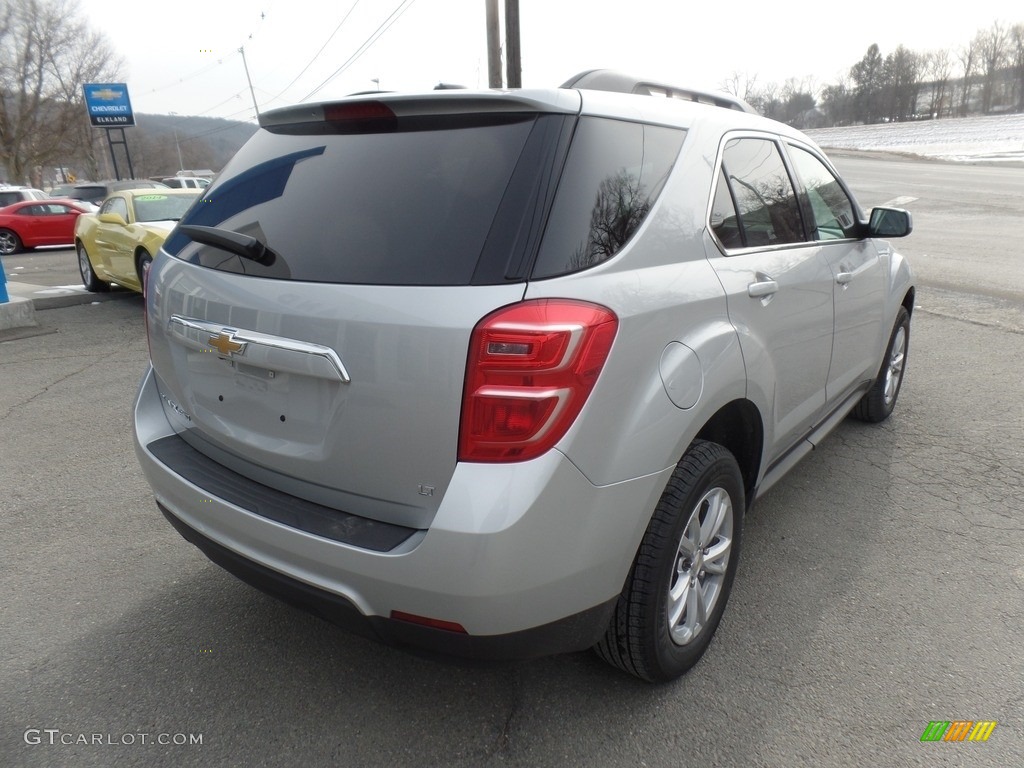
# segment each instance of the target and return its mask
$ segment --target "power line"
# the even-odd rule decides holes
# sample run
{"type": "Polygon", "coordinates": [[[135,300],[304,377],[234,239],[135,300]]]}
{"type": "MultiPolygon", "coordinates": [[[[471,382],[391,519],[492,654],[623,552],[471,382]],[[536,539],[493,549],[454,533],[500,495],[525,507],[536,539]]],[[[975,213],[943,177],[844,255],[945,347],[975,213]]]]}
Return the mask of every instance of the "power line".
{"type": "Polygon", "coordinates": [[[172,83],[154,88],[146,92],[146,95],[152,94],[178,86],[194,78],[207,73],[219,66],[222,66],[226,60],[230,60],[238,53],[236,51],[220,58],[215,62],[204,67],[203,68],[183,77],[172,83]]]}
{"type": "MultiPolygon", "coordinates": [[[[243,52],[244,42],[238,46],[229,54],[217,62],[220,64],[225,60],[232,59],[237,55],[242,57],[244,63],[244,54],[243,52]]],[[[240,94],[234,94],[223,101],[199,113],[198,116],[203,116],[226,103],[240,94]]],[[[245,43],[254,38],[255,30],[247,35],[245,43]]],[[[266,21],[266,12],[260,12],[260,22],[266,21]]],[[[208,68],[204,72],[210,70],[208,68]]]]}
{"type": "Polygon", "coordinates": [[[233,94],[226,99],[216,105],[201,112],[195,116],[204,116],[208,113],[222,106],[230,101],[234,99],[240,98],[244,92],[244,89],[233,94]]]}
{"type": "Polygon", "coordinates": [[[324,81],[300,101],[305,101],[318,92],[361,57],[373,44],[380,37],[414,4],[416,0],[402,0],[398,7],[378,27],[346,62],[324,81]]]}
{"type": "Polygon", "coordinates": [[[360,0],[356,0],[345,15],[322,46],[293,80],[275,96],[270,99],[270,101],[275,101],[291,88],[306,72],[324,50],[341,28],[355,9],[359,4],[360,0]]]}

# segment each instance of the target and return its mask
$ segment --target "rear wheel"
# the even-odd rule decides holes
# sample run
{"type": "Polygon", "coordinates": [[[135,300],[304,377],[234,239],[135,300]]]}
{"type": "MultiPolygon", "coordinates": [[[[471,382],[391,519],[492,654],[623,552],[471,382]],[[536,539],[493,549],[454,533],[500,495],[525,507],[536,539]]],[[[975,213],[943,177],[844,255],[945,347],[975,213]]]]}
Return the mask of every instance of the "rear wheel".
{"type": "Polygon", "coordinates": [[[91,292],[105,292],[110,290],[110,284],[103,281],[98,278],[95,273],[86,250],[83,244],[79,242],[76,246],[79,267],[82,280],[85,288],[91,292]]]}
{"type": "Polygon", "coordinates": [[[883,362],[875,382],[851,412],[855,418],[863,421],[876,423],[887,419],[894,409],[904,375],[909,347],[910,316],[906,308],[901,306],[896,319],[883,362]]]}
{"type": "Polygon", "coordinates": [[[707,648],[723,614],[736,572],[745,503],[744,485],[739,466],[730,452],[719,444],[696,440],[677,466],[656,509],[642,541],[631,572],[619,598],[608,631],[595,649],[604,660],[635,676],[652,682],[669,681],[684,673],[697,662],[707,648]]]}
{"type": "Polygon", "coordinates": [[[16,233],[8,229],[4,229],[0,228],[0,255],[12,255],[22,250],[23,245],[16,233]]]}

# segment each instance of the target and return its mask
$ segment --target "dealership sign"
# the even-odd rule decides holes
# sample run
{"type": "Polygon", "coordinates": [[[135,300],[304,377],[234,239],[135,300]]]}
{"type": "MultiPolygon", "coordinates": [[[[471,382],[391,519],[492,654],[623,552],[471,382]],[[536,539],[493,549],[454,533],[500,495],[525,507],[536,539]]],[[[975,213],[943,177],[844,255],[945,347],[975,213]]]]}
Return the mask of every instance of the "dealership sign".
{"type": "Polygon", "coordinates": [[[91,124],[95,127],[127,127],[134,126],[135,122],[126,83],[104,83],[102,84],[87,84],[83,86],[85,101],[91,124]]]}

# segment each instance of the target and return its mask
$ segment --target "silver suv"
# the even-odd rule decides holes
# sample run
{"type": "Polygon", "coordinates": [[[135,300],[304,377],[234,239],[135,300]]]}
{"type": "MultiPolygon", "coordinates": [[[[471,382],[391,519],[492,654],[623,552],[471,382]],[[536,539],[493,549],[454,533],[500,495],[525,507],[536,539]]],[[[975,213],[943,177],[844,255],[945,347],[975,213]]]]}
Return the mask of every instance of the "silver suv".
{"type": "Polygon", "coordinates": [[[736,571],[745,510],[848,414],[883,421],[894,407],[904,374],[914,290],[909,266],[884,239],[910,234],[906,211],[876,208],[866,217],[826,157],[808,138],[729,99],[594,71],[553,90],[361,96],[273,111],[171,234],[148,276],[147,314],[151,359],[134,408],[137,454],[163,513],[180,533],[222,567],[272,594],[388,643],[471,658],[521,658],[594,647],[608,662],[649,681],[671,680],[699,660],[720,621],[736,571]]]}

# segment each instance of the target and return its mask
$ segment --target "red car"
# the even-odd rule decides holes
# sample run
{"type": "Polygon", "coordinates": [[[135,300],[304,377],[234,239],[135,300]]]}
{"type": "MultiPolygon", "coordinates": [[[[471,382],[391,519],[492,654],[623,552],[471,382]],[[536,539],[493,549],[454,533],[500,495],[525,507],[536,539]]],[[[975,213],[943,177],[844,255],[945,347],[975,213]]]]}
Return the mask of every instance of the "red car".
{"type": "Polygon", "coordinates": [[[90,210],[88,206],[72,199],[50,199],[45,201],[37,200],[22,201],[0,209],[0,255],[10,255],[22,250],[39,246],[73,244],[75,223],[79,215],[90,210]]]}

